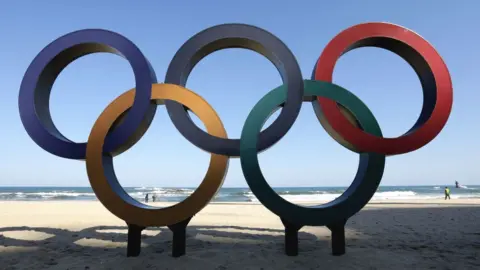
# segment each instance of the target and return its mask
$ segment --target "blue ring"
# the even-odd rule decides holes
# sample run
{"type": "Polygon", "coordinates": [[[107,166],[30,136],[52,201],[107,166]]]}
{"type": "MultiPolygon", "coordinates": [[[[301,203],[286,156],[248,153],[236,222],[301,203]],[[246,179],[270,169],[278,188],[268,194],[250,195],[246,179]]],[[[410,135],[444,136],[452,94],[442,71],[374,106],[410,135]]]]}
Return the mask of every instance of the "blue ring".
{"type": "Polygon", "coordinates": [[[147,126],[151,123],[157,106],[150,103],[151,84],[157,82],[156,76],[149,62],[138,48],[131,41],[119,34],[110,31],[98,29],[87,29],[70,33],[57,39],[45,47],[32,61],[23,78],[20,89],[19,100],[19,106],[20,116],[25,129],[34,142],[42,148],[50,153],[64,158],[80,160],[85,159],[86,147],[86,142],[80,143],[72,142],[59,132],[52,121],[49,105],[50,92],[54,82],[62,70],[69,64],[80,57],[97,52],[107,52],[117,54],[128,60],[134,72],[136,93],[133,105],[123,118],[123,122],[117,126],[107,135],[104,146],[104,151],[112,152],[129,142],[143,124],[147,126]]]}

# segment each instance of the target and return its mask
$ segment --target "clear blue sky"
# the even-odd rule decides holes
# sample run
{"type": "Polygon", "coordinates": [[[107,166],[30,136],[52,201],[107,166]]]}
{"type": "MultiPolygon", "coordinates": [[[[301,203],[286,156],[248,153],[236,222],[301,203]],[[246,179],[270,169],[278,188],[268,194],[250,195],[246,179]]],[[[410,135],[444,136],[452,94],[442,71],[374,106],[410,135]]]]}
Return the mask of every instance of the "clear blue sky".
{"type": "MultiPolygon", "coordinates": [[[[2,4],[0,20],[0,69],[2,90],[0,94],[0,118],[2,129],[0,144],[0,186],[19,185],[89,186],[84,162],[63,159],[45,152],[32,141],[24,130],[19,117],[17,103],[20,81],[30,62],[43,47],[56,38],[69,32],[86,28],[103,28],[118,32],[133,41],[150,60],[160,81],[164,78],[166,68],[178,48],[191,36],[208,27],[218,24],[236,22],[251,24],[264,28],[281,38],[297,57],[304,77],[309,78],[313,65],[327,43],[339,32],[355,24],[373,21],[384,21],[399,24],[414,30],[435,46],[449,67],[454,85],[454,107],[448,123],[441,134],[431,143],[415,152],[388,158],[382,185],[447,184],[457,180],[466,185],[479,183],[480,135],[478,115],[480,73],[478,66],[480,62],[479,1],[413,1],[257,1],[126,1],[55,1],[11,1],[2,4]]],[[[337,63],[333,81],[358,95],[372,110],[387,137],[399,136],[412,126],[420,112],[422,99],[420,84],[414,72],[400,57],[382,49],[364,48],[348,53],[337,63]]],[[[350,185],[357,168],[358,155],[344,148],[331,139],[316,120],[311,105],[305,102],[298,120],[284,139],[260,155],[260,162],[267,180],[274,186],[327,186],[350,185]]],[[[215,53],[201,61],[193,71],[187,86],[201,95],[214,107],[222,119],[229,136],[238,138],[249,111],[264,94],[281,84],[281,79],[274,67],[260,55],[246,50],[232,49],[215,53]]],[[[95,54],[78,59],[61,73],[52,90],[51,107],[53,118],[60,131],[72,140],[85,141],[95,120],[110,101],[134,85],[134,78],[128,63],[116,55],[95,54]]],[[[165,108],[161,106],[149,131],[137,145],[114,160],[118,177],[123,186],[197,186],[205,174],[210,155],[190,144],[178,133],[168,118],[165,108]]],[[[232,159],[224,187],[246,186],[238,159],[232,159]]]]}

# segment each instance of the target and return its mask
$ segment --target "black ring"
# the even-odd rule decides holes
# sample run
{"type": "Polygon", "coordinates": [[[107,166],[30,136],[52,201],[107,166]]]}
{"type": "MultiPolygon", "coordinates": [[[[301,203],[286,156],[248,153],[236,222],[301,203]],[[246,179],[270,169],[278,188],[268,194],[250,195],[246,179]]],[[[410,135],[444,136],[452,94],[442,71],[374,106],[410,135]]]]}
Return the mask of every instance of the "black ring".
{"type": "MultiPolygon", "coordinates": [[[[257,27],[243,24],[222,24],[207,29],[197,34],[185,42],[175,55],[170,64],[166,74],[165,83],[175,84],[185,86],[190,72],[199,61],[208,55],[216,51],[229,48],[240,48],[249,49],[262,55],[272,62],[279,72],[283,82],[287,87],[287,94],[286,101],[277,119],[266,129],[260,133],[257,149],[260,152],[276,143],[289,131],[296,119],[301,109],[303,96],[303,80],[300,68],[293,54],[283,42],[271,33],[257,27]]],[[[180,133],[189,141],[196,146],[211,153],[238,157],[240,153],[240,139],[224,139],[210,135],[195,125],[189,116],[185,107],[177,102],[168,100],[165,105],[171,120],[180,133]]]]}

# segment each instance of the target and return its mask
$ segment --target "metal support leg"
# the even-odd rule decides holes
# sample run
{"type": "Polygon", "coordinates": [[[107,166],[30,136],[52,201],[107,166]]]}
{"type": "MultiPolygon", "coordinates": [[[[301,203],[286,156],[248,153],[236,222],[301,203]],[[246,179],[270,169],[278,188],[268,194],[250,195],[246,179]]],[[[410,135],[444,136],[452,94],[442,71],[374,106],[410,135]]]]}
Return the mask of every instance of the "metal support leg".
{"type": "Polygon", "coordinates": [[[128,227],[128,231],[127,250],[127,257],[135,257],[139,256],[141,249],[141,233],[144,228],[145,230],[145,227],[138,226],[133,224],[128,224],[127,222],[128,227]]]}
{"type": "Polygon", "coordinates": [[[339,256],[345,254],[346,250],[345,249],[345,228],[346,220],[334,224],[328,225],[326,226],[331,230],[332,234],[331,241],[332,251],[332,255],[337,256],[339,256]]]}
{"type": "Polygon", "coordinates": [[[172,257],[179,257],[185,255],[186,251],[186,228],[192,217],[178,223],[171,225],[167,226],[173,233],[172,253],[172,257]]]}
{"type": "Polygon", "coordinates": [[[285,230],[285,253],[289,256],[297,256],[298,254],[298,231],[304,226],[292,223],[282,218],[281,219],[282,223],[284,224],[285,230]]]}

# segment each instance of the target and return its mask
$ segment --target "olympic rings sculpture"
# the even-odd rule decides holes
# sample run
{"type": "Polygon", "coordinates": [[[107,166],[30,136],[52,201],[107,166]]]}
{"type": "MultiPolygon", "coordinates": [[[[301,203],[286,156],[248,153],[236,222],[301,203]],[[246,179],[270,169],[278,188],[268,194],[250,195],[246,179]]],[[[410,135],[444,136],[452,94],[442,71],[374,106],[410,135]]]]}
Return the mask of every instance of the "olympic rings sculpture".
{"type": "Polygon", "coordinates": [[[286,230],[286,253],[296,255],[296,233],[303,225],[326,226],[332,230],[332,246],[334,255],[344,254],[344,227],[346,220],[362,209],[373,196],[382,179],[386,156],[408,153],[424,146],[438,135],[448,121],[453,101],[452,82],[447,68],[441,57],[429,43],[411,30],[390,23],[364,23],[346,29],[331,40],[318,59],[310,80],[304,80],[295,57],[283,42],[265,30],[245,24],[223,24],[206,29],[189,39],[176,53],[169,66],[163,83],[157,83],[156,75],[147,59],[133,43],[119,34],[107,30],[91,29],[76,31],[63,36],[49,44],[37,55],[28,68],[21,83],[19,98],[19,109],[22,122],[32,140],[49,153],[68,159],[85,160],[90,183],[100,202],[111,212],[129,225],[129,252],[133,257],[139,254],[139,235],[142,229],[149,226],[169,226],[174,232],[174,256],[184,255],[185,228],[192,217],[208,204],[221,187],[227,171],[229,157],[240,157],[243,172],[249,187],[262,204],[281,218],[286,230]],[[360,163],[353,183],[340,197],[329,203],[313,207],[298,206],[283,199],[270,187],[261,172],[257,154],[278,142],[289,130],[295,121],[304,101],[311,102],[320,123],[335,140],[348,149],[360,154],[360,163]],[[145,133],[152,121],[158,104],[164,104],[175,126],[185,138],[198,147],[211,153],[210,165],[202,183],[187,199],[171,207],[157,208],[140,203],[129,196],[120,185],[115,175],[112,158],[133,146],[145,133]],[[383,48],[399,55],[410,64],[420,78],[424,100],[420,115],[413,127],[402,136],[395,138],[383,138],[379,125],[370,110],[353,94],[332,82],[333,69],[340,56],[353,49],[367,46],[383,48]],[[229,139],[220,119],[212,107],[198,95],[185,88],[189,74],[197,63],[207,55],[224,48],[245,48],[260,53],[273,63],[282,77],[283,85],[267,93],[253,108],[244,125],[240,139],[229,139]],[[95,123],[86,143],[75,143],[63,136],[54,125],[49,111],[49,98],[52,85],[61,71],[77,58],[96,52],[108,52],[118,54],[129,61],[135,76],[135,87],[114,100],[102,113],[95,123]],[[263,132],[262,126],[271,113],[281,107],[280,116],[263,132]],[[196,126],[188,116],[187,109],[196,114],[206,126],[206,132],[196,126]]]}

